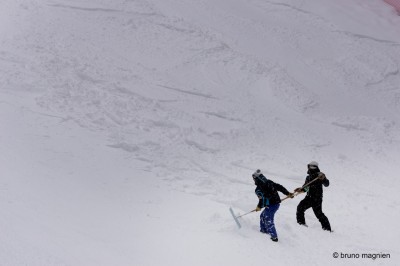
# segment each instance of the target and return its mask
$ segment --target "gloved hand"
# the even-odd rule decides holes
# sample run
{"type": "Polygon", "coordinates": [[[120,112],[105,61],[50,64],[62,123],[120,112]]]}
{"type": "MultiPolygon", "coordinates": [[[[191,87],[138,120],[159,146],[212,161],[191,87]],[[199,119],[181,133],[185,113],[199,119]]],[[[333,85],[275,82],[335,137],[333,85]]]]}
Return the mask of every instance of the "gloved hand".
{"type": "Polygon", "coordinates": [[[294,198],[294,193],[289,193],[287,196],[291,198],[294,198]]]}
{"type": "Polygon", "coordinates": [[[324,180],[326,177],[324,173],[320,172],[318,175],[318,177],[320,180],[324,180]]]}
{"type": "Polygon", "coordinates": [[[300,186],[298,189],[297,187],[294,191],[299,193],[302,192],[302,188],[300,186]]]}
{"type": "Polygon", "coordinates": [[[256,212],[261,210],[261,208],[257,206],[255,210],[256,210],[256,212]]]}

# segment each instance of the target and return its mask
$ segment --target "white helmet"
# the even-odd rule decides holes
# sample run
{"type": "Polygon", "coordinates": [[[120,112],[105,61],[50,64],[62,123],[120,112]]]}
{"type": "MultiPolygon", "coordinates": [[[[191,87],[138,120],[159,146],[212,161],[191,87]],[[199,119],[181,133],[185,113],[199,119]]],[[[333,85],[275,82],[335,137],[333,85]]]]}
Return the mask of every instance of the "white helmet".
{"type": "Polygon", "coordinates": [[[261,171],[262,170],[258,169],[252,174],[253,178],[257,178],[261,175],[262,175],[261,171]]]}
{"type": "Polygon", "coordinates": [[[314,161],[312,161],[307,165],[309,169],[314,169],[318,168],[318,162],[314,161]]]}

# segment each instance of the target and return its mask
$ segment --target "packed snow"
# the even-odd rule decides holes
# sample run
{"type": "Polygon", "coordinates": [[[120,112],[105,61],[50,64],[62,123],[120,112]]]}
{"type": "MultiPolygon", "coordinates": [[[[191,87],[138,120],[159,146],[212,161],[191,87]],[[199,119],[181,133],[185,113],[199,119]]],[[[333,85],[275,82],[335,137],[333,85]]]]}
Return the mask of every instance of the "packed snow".
{"type": "Polygon", "coordinates": [[[0,211],[0,265],[143,266],[168,265],[214,266],[227,265],[400,265],[399,196],[400,178],[400,17],[393,8],[382,1],[372,0],[111,0],[1,0],[0,5],[0,139],[0,211]],[[238,228],[229,210],[231,206],[237,216],[253,210],[258,203],[251,174],[260,168],[267,177],[292,191],[304,183],[307,163],[315,159],[332,184],[324,190],[323,210],[332,225],[333,233],[324,231],[310,208],[306,213],[307,228],[296,224],[296,207],[304,195],[282,202],[275,219],[279,242],[275,243],[259,231],[259,213],[251,213],[239,218],[242,228],[238,228]]]}

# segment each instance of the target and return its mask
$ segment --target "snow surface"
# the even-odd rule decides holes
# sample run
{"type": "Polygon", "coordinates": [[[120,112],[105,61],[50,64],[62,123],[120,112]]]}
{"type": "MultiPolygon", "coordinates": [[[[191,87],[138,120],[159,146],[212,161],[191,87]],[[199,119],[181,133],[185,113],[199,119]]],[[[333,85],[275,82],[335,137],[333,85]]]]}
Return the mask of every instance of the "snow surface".
{"type": "Polygon", "coordinates": [[[400,18],[393,9],[382,1],[366,0],[112,0],[1,0],[0,5],[0,145],[1,149],[0,206],[0,265],[142,265],[390,265],[400,265],[399,195],[400,141],[400,18]],[[297,226],[295,218],[296,207],[303,195],[283,202],[275,218],[280,242],[274,243],[258,232],[259,214],[253,213],[240,218],[242,228],[238,229],[229,212],[229,207],[242,214],[254,209],[257,203],[251,173],[259,167],[271,179],[291,190],[303,184],[306,173],[306,163],[316,159],[332,184],[325,189],[323,209],[330,220],[334,233],[324,232],[310,209],[306,213],[308,228],[297,226]],[[390,254],[390,258],[332,258],[334,254],[390,254]]]}

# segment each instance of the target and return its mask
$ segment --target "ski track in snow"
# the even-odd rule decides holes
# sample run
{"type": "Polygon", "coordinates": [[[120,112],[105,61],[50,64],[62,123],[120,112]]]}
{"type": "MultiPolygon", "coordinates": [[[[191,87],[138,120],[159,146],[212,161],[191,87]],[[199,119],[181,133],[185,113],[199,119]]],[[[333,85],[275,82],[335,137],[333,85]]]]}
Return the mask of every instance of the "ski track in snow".
{"type": "Polygon", "coordinates": [[[390,16],[384,6],[352,0],[342,5],[325,1],[157,0],[105,1],[39,0],[6,0],[0,4],[0,74],[0,120],[4,126],[1,136],[3,175],[0,181],[3,241],[0,250],[0,265],[262,265],[267,261],[274,265],[298,264],[303,265],[399,265],[398,238],[399,201],[395,197],[399,183],[400,122],[398,114],[400,105],[400,40],[376,30],[381,26],[394,33],[400,20],[390,16]],[[295,220],[296,206],[302,196],[283,202],[275,219],[280,241],[276,246],[258,231],[258,214],[250,214],[240,219],[242,229],[237,229],[228,210],[229,206],[242,214],[254,208],[257,201],[250,176],[255,169],[261,168],[267,176],[291,190],[303,184],[306,173],[305,165],[312,160],[318,160],[332,185],[324,191],[324,210],[336,232],[329,234],[323,231],[310,209],[305,215],[310,228],[299,228],[295,220]],[[332,259],[332,252],[355,253],[391,253],[391,259],[332,259]],[[363,28],[356,28],[365,18],[355,16],[370,15],[372,22],[363,28]],[[354,12],[354,17],[339,12],[348,5],[354,12]],[[325,14],[330,7],[337,12],[337,17],[325,14]]]}

